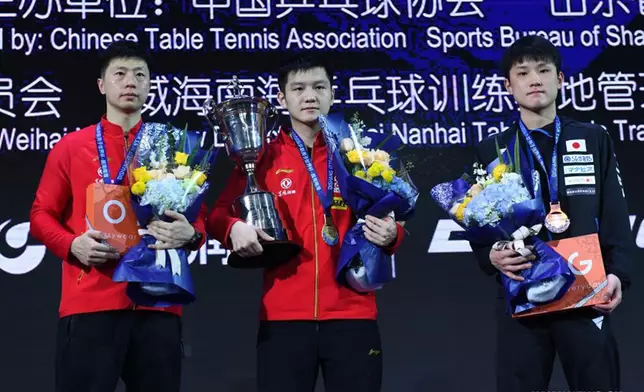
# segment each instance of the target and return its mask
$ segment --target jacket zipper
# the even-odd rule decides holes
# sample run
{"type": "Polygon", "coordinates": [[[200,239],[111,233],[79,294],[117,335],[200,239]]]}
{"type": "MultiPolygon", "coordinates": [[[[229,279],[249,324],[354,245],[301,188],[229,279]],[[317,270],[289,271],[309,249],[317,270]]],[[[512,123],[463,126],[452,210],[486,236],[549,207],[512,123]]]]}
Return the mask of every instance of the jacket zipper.
{"type": "MultiPolygon", "coordinates": [[[[311,193],[312,209],[313,219],[314,241],[315,267],[314,297],[314,319],[318,320],[318,306],[319,276],[319,271],[318,248],[318,233],[316,221],[315,194],[315,189],[311,181],[311,193]]],[[[313,148],[311,151],[311,162],[314,162],[313,156],[314,154],[313,148]]]]}
{"type": "MultiPolygon", "coordinates": [[[[124,159],[128,157],[127,156],[129,148],[129,141],[128,136],[129,138],[129,133],[124,135],[125,143],[124,155],[124,159]]],[[[129,166],[126,171],[126,174],[128,179],[128,183],[131,183],[130,173],[129,170],[129,166]]]]}
{"type": "MultiPolygon", "coordinates": [[[[124,154],[124,159],[128,158],[127,157],[128,152],[129,148],[129,132],[128,134],[124,134],[125,144],[124,154]]],[[[129,167],[128,167],[126,171],[126,174],[128,179],[128,183],[132,183],[131,182],[129,167]]],[[[132,304],[132,310],[136,310],[137,306],[133,301],[132,304]]]]}
{"type": "Polygon", "coordinates": [[[80,273],[77,279],[77,284],[79,284],[81,280],[84,275],[84,271],[85,270],[81,269],[80,273]]]}

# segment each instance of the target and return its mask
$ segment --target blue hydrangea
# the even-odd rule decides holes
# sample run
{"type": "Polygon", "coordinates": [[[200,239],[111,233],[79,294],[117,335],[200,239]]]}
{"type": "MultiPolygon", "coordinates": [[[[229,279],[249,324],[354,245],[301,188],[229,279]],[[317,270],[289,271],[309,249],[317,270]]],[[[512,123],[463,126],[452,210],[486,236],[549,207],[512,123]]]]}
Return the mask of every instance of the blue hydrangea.
{"type": "MultiPolygon", "coordinates": [[[[151,180],[146,185],[146,190],[141,199],[140,205],[144,206],[149,205],[155,208],[155,213],[161,216],[165,210],[171,210],[182,213],[190,206],[198,195],[196,191],[186,192],[183,180],[169,178],[159,180],[151,180]]],[[[193,187],[194,191],[199,187],[193,187]]]]}
{"type": "Polygon", "coordinates": [[[390,185],[390,189],[400,196],[404,198],[408,201],[409,205],[414,206],[418,195],[418,191],[407,182],[395,175],[390,185]]]}
{"type": "Polygon", "coordinates": [[[491,184],[484,188],[479,194],[475,196],[467,206],[464,212],[464,221],[465,225],[470,226],[476,225],[481,226],[489,225],[494,226],[498,224],[501,220],[513,212],[512,205],[530,200],[530,195],[522,182],[521,177],[517,174],[506,174],[501,182],[491,184]]]}

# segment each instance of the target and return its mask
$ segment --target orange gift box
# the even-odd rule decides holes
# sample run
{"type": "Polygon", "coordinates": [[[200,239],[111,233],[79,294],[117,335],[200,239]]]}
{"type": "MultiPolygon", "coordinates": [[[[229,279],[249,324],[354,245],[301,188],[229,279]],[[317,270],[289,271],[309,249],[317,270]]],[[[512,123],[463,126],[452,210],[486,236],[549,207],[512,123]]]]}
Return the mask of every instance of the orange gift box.
{"type": "Polygon", "coordinates": [[[119,253],[124,254],[126,250],[138,243],[141,240],[138,232],[138,222],[134,211],[130,203],[130,192],[128,187],[116,185],[99,183],[89,185],[86,191],[86,222],[88,230],[93,230],[103,232],[107,237],[106,242],[116,249],[119,253]]]}
{"type": "Polygon", "coordinates": [[[603,295],[606,290],[607,281],[598,235],[592,234],[548,242],[549,246],[566,259],[571,270],[575,274],[576,279],[563,297],[558,300],[538,306],[522,313],[511,315],[515,318],[555,312],[596,305],[604,302],[603,295]]]}

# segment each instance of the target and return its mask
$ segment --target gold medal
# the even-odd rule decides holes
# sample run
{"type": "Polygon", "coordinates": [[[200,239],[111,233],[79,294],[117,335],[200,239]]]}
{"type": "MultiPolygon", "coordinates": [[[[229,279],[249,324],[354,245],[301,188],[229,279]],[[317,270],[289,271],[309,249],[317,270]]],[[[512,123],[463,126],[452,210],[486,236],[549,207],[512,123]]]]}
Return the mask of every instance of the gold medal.
{"type": "Polygon", "coordinates": [[[324,241],[330,246],[334,246],[338,243],[339,235],[338,231],[336,227],[333,222],[332,216],[329,214],[325,214],[325,221],[324,225],[322,229],[322,236],[324,241]]]}
{"type": "Polygon", "coordinates": [[[550,203],[550,211],[547,215],[545,219],[545,226],[550,232],[559,234],[565,232],[568,228],[570,224],[570,220],[566,214],[562,211],[559,203],[550,203]]]}

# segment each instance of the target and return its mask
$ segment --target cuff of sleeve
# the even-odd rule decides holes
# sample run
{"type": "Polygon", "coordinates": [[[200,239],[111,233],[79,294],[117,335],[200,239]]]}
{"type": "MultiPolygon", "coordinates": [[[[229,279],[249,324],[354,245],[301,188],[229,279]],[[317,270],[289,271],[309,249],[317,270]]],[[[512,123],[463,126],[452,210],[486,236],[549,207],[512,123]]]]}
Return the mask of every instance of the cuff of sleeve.
{"type": "Polygon", "coordinates": [[[386,253],[390,255],[392,255],[395,253],[402,243],[404,239],[405,235],[405,229],[400,223],[396,222],[397,233],[396,238],[388,247],[383,248],[386,253]]]}
{"type": "Polygon", "coordinates": [[[68,233],[64,233],[60,239],[57,243],[49,248],[56,257],[62,260],[75,260],[75,258],[71,252],[71,247],[73,242],[76,237],[74,234],[68,233]]]}
{"type": "Polygon", "coordinates": [[[193,225],[193,227],[195,231],[201,234],[200,239],[198,242],[193,243],[189,243],[186,247],[187,250],[194,251],[199,250],[205,243],[207,239],[206,236],[205,230],[193,225]]]}
{"type": "Polygon", "coordinates": [[[232,245],[230,242],[230,233],[232,228],[235,223],[239,222],[243,222],[243,220],[238,218],[229,218],[227,222],[227,225],[224,236],[224,243],[222,243],[222,246],[227,249],[232,250],[232,245]]]}
{"type": "Polygon", "coordinates": [[[606,268],[606,273],[615,275],[620,281],[621,282],[622,292],[624,292],[628,290],[631,284],[631,281],[629,276],[625,272],[618,269],[612,268],[606,268]]]}
{"type": "Polygon", "coordinates": [[[478,247],[472,246],[473,251],[478,262],[479,266],[484,273],[488,275],[495,275],[498,271],[492,264],[490,260],[490,254],[492,247],[490,246],[478,247]]]}

